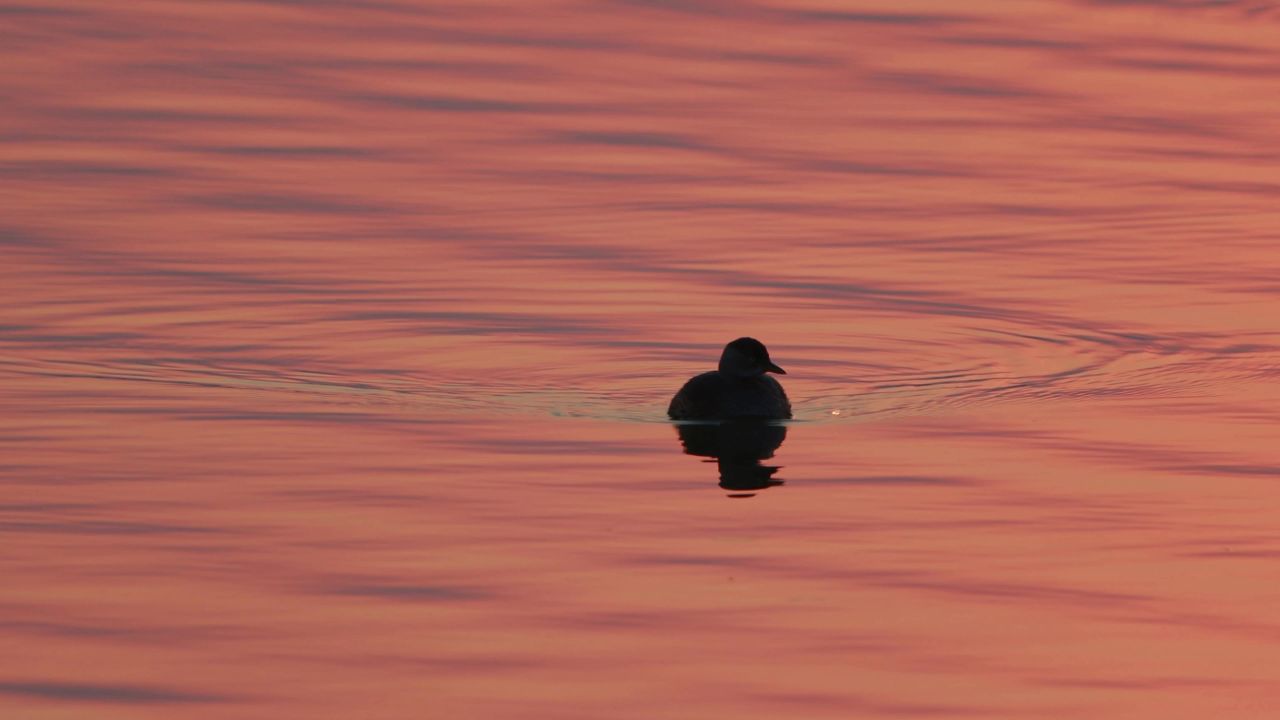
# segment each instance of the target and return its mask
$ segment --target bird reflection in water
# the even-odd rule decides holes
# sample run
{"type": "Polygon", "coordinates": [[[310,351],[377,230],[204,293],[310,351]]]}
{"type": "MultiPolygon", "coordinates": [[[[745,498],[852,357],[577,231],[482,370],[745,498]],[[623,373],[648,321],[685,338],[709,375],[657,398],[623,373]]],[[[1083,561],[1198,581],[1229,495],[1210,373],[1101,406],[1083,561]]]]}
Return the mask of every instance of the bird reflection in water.
{"type": "Polygon", "coordinates": [[[730,497],[752,497],[759,491],[783,484],[783,480],[772,477],[781,466],[765,465],[760,462],[771,458],[786,438],[787,426],[764,420],[740,419],[715,423],[680,423],[675,425],[685,454],[716,459],[719,471],[719,486],[730,492],[730,497]]]}

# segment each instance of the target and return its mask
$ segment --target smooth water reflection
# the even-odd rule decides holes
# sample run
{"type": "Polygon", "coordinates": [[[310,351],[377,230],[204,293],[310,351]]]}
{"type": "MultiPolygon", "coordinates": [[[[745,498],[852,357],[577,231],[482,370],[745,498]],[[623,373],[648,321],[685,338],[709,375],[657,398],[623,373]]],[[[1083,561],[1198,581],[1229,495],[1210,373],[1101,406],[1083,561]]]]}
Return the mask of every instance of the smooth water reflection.
{"type": "Polygon", "coordinates": [[[682,448],[686,454],[715,459],[718,469],[720,487],[732,492],[730,497],[751,497],[757,491],[783,484],[783,480],[773,477],[780,467],[763,465],[760,461],[772,458],[787,437],[787,426],[776,422],[745,420],[711,423],[679,423],[675,425],[682,448]]]}

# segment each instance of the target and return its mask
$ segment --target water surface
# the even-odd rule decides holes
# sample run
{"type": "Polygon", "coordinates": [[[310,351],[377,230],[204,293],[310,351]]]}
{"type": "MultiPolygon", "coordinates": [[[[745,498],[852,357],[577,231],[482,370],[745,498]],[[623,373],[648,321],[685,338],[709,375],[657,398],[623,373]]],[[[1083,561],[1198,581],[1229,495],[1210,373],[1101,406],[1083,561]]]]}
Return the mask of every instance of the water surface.
{"type": "Polygon", "coordinates": [[[25,718],[888,718],[892,717],[1145,718],[1267,717],[1280,701],[1280,624],[1275,617],[1280,506],[1280,254],[1275,83],[1280,77],[1280,16],[1268,2],[720,2],[716,0],[511,3],[97,2],[0,2],[0,175],[8,210],[0,220],[0,403],[0,572],[0,715],[25,718]],[[738,335],[762,338],[783,367],[798,419],[783,427],[697,435],[662,419],[669,395],[738,335]]]}

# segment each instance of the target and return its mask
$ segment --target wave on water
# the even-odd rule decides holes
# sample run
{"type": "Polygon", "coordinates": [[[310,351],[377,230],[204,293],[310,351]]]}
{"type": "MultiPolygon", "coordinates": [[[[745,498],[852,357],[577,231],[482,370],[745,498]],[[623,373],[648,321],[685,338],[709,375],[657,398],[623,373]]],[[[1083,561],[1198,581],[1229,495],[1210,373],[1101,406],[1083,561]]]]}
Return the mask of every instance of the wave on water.
{"type": "MultiPolygon", "coordinates": [[[[897,356],[913,358],[915,367],[884,362],[848,375],[839,367],[824,367],[819,355],[830,355],[830,349],[800,358],[787,383],[799,422],[859,422],[889,415],[922,414],[974,406],[1026,401],[1046,403],[1067,399],[1164,398],[1211,394],[1217,382],[1274,375],[1277,347],[1266,342],[1242,343],[1239,339],[1158,337],[1124,333],[1068,331],[1025,333],[976,327],[949,352],[930,354],[896,349],[897,356]]],[[[666,422],[665,405],[689,368],[663,363],[646,375],[630,365],[621,380],[601,373],[517,381],[367,371],[357,367],[320,369],[299,367],[188,360],[42,361],[0,356],[0,368],[17,375],[101,383],[144,383],[262,394],[301,395],[315,401],[369,412],[432,416],[477,415],[582,418],[630,422],[666,422]]]]}

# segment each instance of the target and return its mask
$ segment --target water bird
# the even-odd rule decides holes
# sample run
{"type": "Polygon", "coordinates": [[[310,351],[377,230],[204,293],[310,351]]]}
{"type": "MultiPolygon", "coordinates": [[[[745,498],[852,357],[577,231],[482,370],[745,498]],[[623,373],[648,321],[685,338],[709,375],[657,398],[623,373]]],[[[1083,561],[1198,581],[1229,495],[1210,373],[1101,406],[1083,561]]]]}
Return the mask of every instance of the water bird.
{"type": "Polygon", "coordinates": [[[720,358],[718,370],[700,374],[688,380],[672,399],[668,409],[669,418],[680,420],[718,420],[748,418],[773,419],[788,419],[792,416],[790,402],[780,383],[765,373],[787,374],[782,368],[772,362],[764,344],[754,338],[742,337],[727,343],[720,358]]]}

